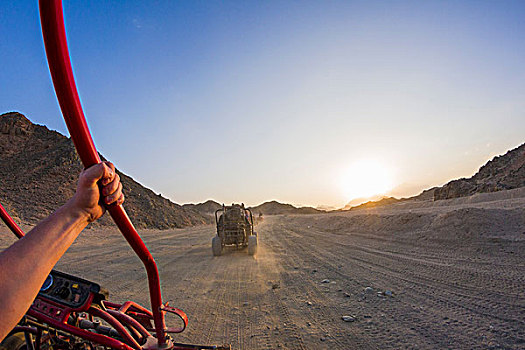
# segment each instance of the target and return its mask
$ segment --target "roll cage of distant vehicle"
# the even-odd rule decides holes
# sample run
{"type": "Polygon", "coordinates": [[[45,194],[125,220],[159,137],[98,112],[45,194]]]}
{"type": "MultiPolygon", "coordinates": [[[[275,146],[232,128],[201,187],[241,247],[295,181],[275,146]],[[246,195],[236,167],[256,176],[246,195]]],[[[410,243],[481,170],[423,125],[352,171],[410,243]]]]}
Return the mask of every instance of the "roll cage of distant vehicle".
{"type": "Polygon", "coordinates": [[[213,255],[217,256],[221,255],[225,246],[234,246],[237,248],[243,248],[248,247],[248,253],[252,255],[256,254],[258,242],[257,234],[254,230],[253,214],[250,209],[245,208],[244,204],[233,204],[230,206],[225,206],[223,203],[222,208],[215,210],[215,217],[217,233],[212,239],[212,251],[213,255]]]}
{"type": "MultiPolygon", "coordinates": [[[[196,349],[230,349],[230,346],[210,346],[175,343],[169,334],[182,332],[188,324],[188,318],[183,311],[162,302],[159,276],[156,263],[128,217],[122,206],[113,205],[108,208],[109,213],[127,241],[144,264],[147,274],[150,295],[151,311],[129,300],[121,304],[107,301],[108,294],[97,284],[72,275],[53,270],[47,278],[38,295],[24,317],[3,341],[1,347],[18,350],[25,348],[29,350],[52,349],[107,349],[138,350],[161,349],[173,350],[196,349]],[[166,313],[173,313],[181,319],[181,325],[177,328],[167,328],[164,319],[166,313]]],[[[39,0],[40,16],[45,47],[50,70],[56,93],[67,127],[84,167],[89,167],[101,161],[90,134],[82,109],[72,71],[67,44],[61,0],[39,0]]],[[[24,233],[0,204],[0,217],[18,238],[22,238],[24,233]]]]}

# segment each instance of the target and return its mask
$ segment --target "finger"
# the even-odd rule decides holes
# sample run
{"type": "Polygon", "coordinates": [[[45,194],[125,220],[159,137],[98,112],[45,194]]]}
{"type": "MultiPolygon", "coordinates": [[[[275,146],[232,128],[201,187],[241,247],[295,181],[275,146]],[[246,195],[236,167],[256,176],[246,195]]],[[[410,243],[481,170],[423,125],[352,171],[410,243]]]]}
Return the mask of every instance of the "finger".
{"type": "Polygon", "coordinates": [[[117,201],[116,204],[118,205],[122,205],[124,203],[125,197],[123,193],[121,193],[121,195],[117,201]]]}
{"type": "Polygon", "coordinates": [[[108,205],[113,203],[119,199],[119,198],[122,194],[122,185],[119,181],[118,187],[116,191],[110,195],[105,197],[104,202],[108,205]]]}
{"type": "Polygon", "coordinates": [[[83,183],[89,186],[95,185],[99,180],[108,175],[111,170],[109,166],[104,163],[100,163],[92,166],[84,170],[81,175],[80,180],[83,183]]]}
{"type": "Polygon", "coordinates": [[[118,188],[118,186],[120,182],[120,176],[117,174],[115,174],[112,181],[106,185],[102,188],[102,194],[103,196],[107,196],[113,194],[118,188]]]}
{"type": "Polygon", "coordinates": [[[106,185],[113,181],[115,174],[116,174],[115,167],[111,162],[106,161],[101,164],[104,164],[104,174],[102,178],[102,185],[106,185]]]}

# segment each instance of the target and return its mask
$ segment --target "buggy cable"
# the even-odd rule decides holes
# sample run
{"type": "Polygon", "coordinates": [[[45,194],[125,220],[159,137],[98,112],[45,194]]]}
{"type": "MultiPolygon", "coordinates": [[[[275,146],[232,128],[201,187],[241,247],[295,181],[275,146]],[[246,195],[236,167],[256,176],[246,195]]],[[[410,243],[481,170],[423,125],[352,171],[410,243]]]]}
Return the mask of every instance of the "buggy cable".
{"type": "MultiPolygon", "coordinates": [[[[49,67],[58,101],[66,124],[76,149],[85,168],[101,162],[86,122],[77,90],[71,66],[64,23],[62,4],[62,0],[39,0],[40,17],[45,48],[49,67]]],[[[153,258],[131,222],[124,209],[121,205],[112,205],[107,208],[111,216],[127,241],[143,263],[147,272],[152,310],[159,349],[166,347],[166,343],[164,313],[162,309],[162,300],[158,270],[153,258]]]]}

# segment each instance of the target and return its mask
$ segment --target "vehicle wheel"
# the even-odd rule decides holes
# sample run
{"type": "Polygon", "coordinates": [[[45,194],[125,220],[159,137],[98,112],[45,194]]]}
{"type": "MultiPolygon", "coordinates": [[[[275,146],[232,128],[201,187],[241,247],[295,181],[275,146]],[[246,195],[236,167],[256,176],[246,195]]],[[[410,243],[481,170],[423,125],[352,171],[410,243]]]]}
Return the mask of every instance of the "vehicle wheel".
{"type": "Polygon", "coordinates": [[[258,236],[252,235],[248,237],[248,254],[251,255],[255,255],[257,251],[258,240],[257,237],[258,236]]]}
{"type": "Polygon", "coordinates": [[[16,333],[9,336],[4,339],[0,344],[0,350],[21,350],[26,348],[26,343],[24,333],[19,332],[21,333],[16,333]]]}
{"type": "Polygon", "coordinates": [[[221,239],[217,234],[212,240],[212,251],[214,256],[220,256],[222,252],[222,243],[221,239]]]}

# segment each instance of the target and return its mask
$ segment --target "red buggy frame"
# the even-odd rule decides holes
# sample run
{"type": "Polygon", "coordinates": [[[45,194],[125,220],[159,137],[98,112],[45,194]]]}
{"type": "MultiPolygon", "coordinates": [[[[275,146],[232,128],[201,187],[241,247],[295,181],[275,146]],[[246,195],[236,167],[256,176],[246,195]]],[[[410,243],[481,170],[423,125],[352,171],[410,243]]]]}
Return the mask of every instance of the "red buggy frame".
{"type": "MultiPolygon", "coordinates": [[[[159,275],[155,261],[131,222],[122,206],[113,205],[108,208],[109,213],[127,241],[143,263],[147,273],[152,311],[130,301],[120,304],[105,301],[98,285],[57,271],[52,271],[48,279],[52,279],[49,289],[43,287],[19,326],[11,333],[24,332],[28,350],[39,350],[44,337],[53,336],[54,347],[60,349],[73,348],[71,342],[89,348],[100,346],[107,348],[131,350],[154,349],[230,349],[230,346],[205,346],[173,343],[168,333],[178,333],[184,330],[188,322],[187,316],[180,310],[162,303],[159,275]],[[173,313],[179,316],[183,322],[183,327],[176,329],[167,329],[164,320],[165,313],[173,313]]],[[[56,93],[67,127],[84,167],[88,167],[101,162],[86,123],[73,76],[67,44],[61,0],[39,0],[40,13],[43,37],[50,70],[56,93]]],[[[21,238],[25,235],[0,204],[0,216],[17,237],[21,238]]]]}

